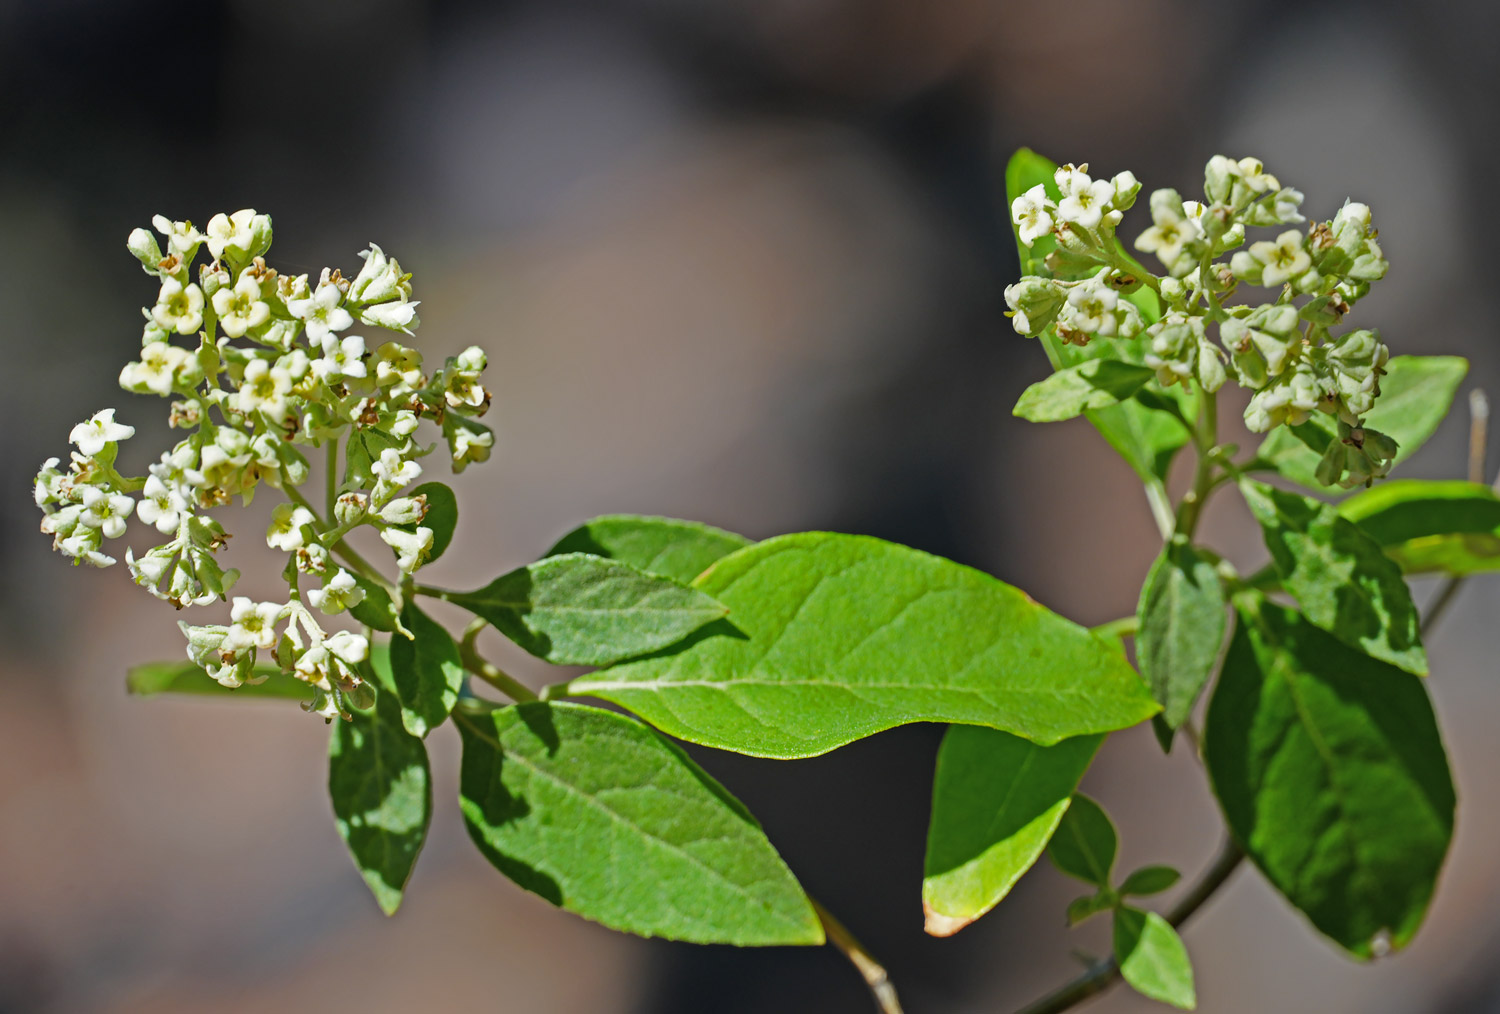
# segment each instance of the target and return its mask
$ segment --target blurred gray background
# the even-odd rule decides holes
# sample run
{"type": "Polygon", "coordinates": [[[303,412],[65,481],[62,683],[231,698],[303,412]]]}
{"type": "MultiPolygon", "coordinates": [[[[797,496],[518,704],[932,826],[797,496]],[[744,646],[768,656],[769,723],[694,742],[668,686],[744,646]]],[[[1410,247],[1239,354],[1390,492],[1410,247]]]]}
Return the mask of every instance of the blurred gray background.
{"type": "MultiPolygon", "coordinates": [[[[1196,193],[1209,154],[1259,155],[1324,218],[1348,196],[1371,203],[1393,271],[1358,311],[1396,351],[1470,356],[1470,385],[1500,386],[1491,261],[1500,11],[1493,3],[985,2],[978,0],[521,0],[0,1],[0,340],[10,396],[0,401],[5,668],[0,674],[0,1012],[480,1011],[627,1014],[869,1011],[861,983],[833,950],[740,951],[628,939],[559,912],[509,884],[473,851],[459,823],[452,730],[432,737],[438,796],[432,837],[397,918],[381,917],[338,841],[324,792],[326,728],[290,707],[126,698],[124,667],[182,651],[170,612],[112,571],[72,570],[37,532],[29,478],[78,420],[106,404],[139,429],[138,466],[164,433],[164,405],[114,388],[154,289],[124,249],[125,235],[156,213],[196,220],[250,205],[275,216],[277,266],[357,268],[356,251],[374,239],[414,271],[429,359],[478,342],[490,351],[497,454],[458,481],[464,524],[430,580],[465,587],[535,557],[560,533],[597,512],[640,511],[698,518],[755,536],[823,526],[894,538],[989,570],[1085,624],[1129,613],[1158,539],[1131,475],[1083,422],[1037,428],[1010,418],[1016,394],[1047,371],[1040,348],[1010,332],[1000,294],[1017,270],[1001,193],[1003,162],[1017,145],[1196,193]]],[[[794,765],[697,752],[759,816],[793,868],[889,965],[911,1012],[1006,1012],[1076,971],[1070,949],[1105,951],[1104,926],[1064,931],[1062,908],[1078,891],[1044,863],[991,915],[948,941],[923,936],[919,892],[931,767],[941,729],[912,726],[794,765]]],[[[1347,962],[1245,870],[1187,932],[1205,1011],[1500,1012],[1500,738],[1494,627],[1500,584],[1473,581],[1432,646],[1432,685],[1462,797],[1458,837],[1425,930],[1407,952],[1366,969],[1347,962]]],[[[1114,736],[1085,783],[1120,822],[1124,863],[1170,861],[1192,877],[1217,847],[1216,810],[1187,751],[1163,759],[1145,729],[1114,736]]],[[[1228,497],[1210,510],[1205,535],[1248,566],[1264,551],[1228,497]]],[[[1405,474],[1460,475],[1466,430],[1460,412],[1405,474]]],[[[1123,1013],[1151,1006],[1121,990],[1090,1009],[1123,1013]]],[[[257,540],[245,533],[234,557],[256,585],[257,540]]],[[[543,665],[515,659],[514,671],[541,683],[543,665]]]]}

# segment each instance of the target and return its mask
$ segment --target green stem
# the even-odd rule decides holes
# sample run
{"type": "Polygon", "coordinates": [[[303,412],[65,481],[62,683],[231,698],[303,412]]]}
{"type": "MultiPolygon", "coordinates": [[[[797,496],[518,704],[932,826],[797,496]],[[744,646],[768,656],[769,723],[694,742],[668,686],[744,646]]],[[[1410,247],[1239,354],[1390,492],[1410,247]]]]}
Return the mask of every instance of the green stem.
{"type": "Polygon", "coordinates": [[[896,991],[886,970],[836,917],[815,899],[808,897],[824,930],[828,943],[837,948],[854,966],[866,983],[880,1011],[884,1014],[903,1014],[896,991]]]}
{"type": "Polygon", "coordinates": [[[1213,451],[1217,443],[1217,399],[1215,393],[1203,392],[1198,422],[1194,437],[1197,450],[1197,461],[1193,486],[1185,495],[1176,516],[1176,533],[1185,536],[1189,541],[1193,539],[1204,505],[1215,486],[1213,451]]]}
{"type": "MultiPolygon", "coordinates": [[[[397,592],[395,586],[371,564],[342,540],[342,536],[348,529],[333,529],[339,533],[328,550],[340,556],[362,576],[378,585],[387,592],[393,594],[397,592]]],[[[291,501],[305,508],[313,514],[315,525],[319,530],[327,530],[327,525],[310,502],[290,481],[283,468],[283,490],[291,501]]]]}
{"type": "Polygon", "coordinates": [[[484,619],[475,619],[466,628],[459,645],[461,660],[466,669],[517,703],[539,700],[535,692],[479,655],[476,646],[477,637],[488,624],[484,619]]]}
{"type": "Polygon", "coordinates": [[[339,452],[337,439],[328,439],[326,446],[326,466],[327,470],[326,481],[326,513],[331,520],[334,516],[337,502],[337,493],[338,481],[337,477],[339,452]]]}
{"type": "Polygon", "coordinates": [[[1176,527],[1177,521],[1175,513],[1164,485],[1158,480],[1154,479],[1143,484],[1149,507],[1163,540],[1169,540],[1176,527]]]}
{"type": "Polygon", "coordinates": [[[1098,636],[1106,638],[1122,638],[1136,633],[1139,627],[1139,619],[1137,615],[1123,617],[1092,627],[1091,631],[1098,636]]]}
{"type": "MultiPolygon", "coordinates": [[[[1118,961],[1112,957],[1096,963],[1084,973],[1062,987],[1021,1009],[1017,1014],[1059,1014],[1108,989],[1121,978],[1118,961]]],[[[1166,915],[1166,920],[1173,928],[1180,928],[1217,892],[1239,867],[1246,856],[1232,839],[1227,839],[1209,869],[1178,901],[1166,915]]]]}

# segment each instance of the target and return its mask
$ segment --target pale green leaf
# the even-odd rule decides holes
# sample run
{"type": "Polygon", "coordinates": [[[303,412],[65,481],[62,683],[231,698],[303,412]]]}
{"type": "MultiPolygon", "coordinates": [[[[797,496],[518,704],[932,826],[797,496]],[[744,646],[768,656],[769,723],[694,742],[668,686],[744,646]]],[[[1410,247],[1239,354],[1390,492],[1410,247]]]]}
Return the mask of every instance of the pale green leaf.
{"type": "Polygon", "coordinates": [[[694,742],[758,756],[789,758],[813,756],[890,727],[920,720],[985,725],[1042,743],[1129,726],[1150,717],[1158,708],[1117,647],[1036,604],[1021,591],[975,570],[912,549],[868,537],[803,532],[767,540],[723,558],[694,583],[730,608],[729,620],[707,628],[679,647],[573,680],[569,693],[602,697],[625,706],[669,734],[694,742]]]}
{"type": "Polygon", "coordinates": [[[1137,991],[1150,998],[1183,1009],[1195,1009],[1196,995],[1190,959],[1178,934],[1163,917],[1155,913],[1122,906],[1116,910],[1114,926],[1114,951],[1122,976],[1137,991]]]}
{"type": "Polygon", "coordinates": [[[517,884],[566,909],[620,931],[694,942],[745,945],[821,944],[824,936],[813,907],[752,816],[679,748],[630,717],[582,705],[530,703],[490,711],[466,705],[454,716],[462,737],[461,806],[472,839],[491,863],[517,884]]]}
{"type": "Polygon", "coordinates": [[[127,673],[127,689],[133,696],[150,697],[165,693],[219,697],[235,696],[241,699],[290,699],[309,702],[313,696],[313,688],[308,684],[284,673],[275,665],[257,665],[254,670],[255,678],[264,677],[262,682],[230,688],[219,683],[200,667],[188,661],[150,663],[132,667],[127,673]]]}
{"type": "Polygon", "coordinates": [[[1396,950],[1408,943],[1422,921],[1452,837],[1455,797],[1443,744],[1422,680],[1342,644],[1292,611],[1249,596],[1239,603],[1240,620],[1208,711],[1203,746],[1210,779],[1234,837],[1273,885],[1321,931],[1357,957],[1368,959],[1388,945],[1396,950]]]}
{"type": "Polygon", "coordinates": [[[383,911],[389,916],[399,908],[405,887],[426,837],[432,811],[431,776],[424,742],[404,729],[400,705],[390,693],[378,692],[375,707],[368,711],[353,710],[349,721],[334,721],[329,750],[329,789],[338,828],[356,864],[383,911]]]}
{"type": "MultiPolygon", "coordinates": [[[[1389,359],[1381,383],[1381,393],[1364,424],[1398,441],[1397,463],[1406,460],[1430,438],[1448,412],[1456,392],[1468,370],[1468,361],[1456,356],[1399,356],[1389,359]]],[[[1289,480],[1320,491],[1329,492],[1315,477],[1315,469],[1330,439],[1335,439],[1336,425],[1331,416],[1317,415],[1297,427],[1276,427],[1261,444],[1256,456],[1289,480]]]]}
{"type": "Polygon", "coordinates": [[[1239,486],[1262,531],[1283,588],[1297,600],[1309,620],[1348,644],[1419,676],[1427,671],[1426,655],[1420,640],[1420,618],[1398,565],[1384,554],[1377,543],[1329,504],[1245,479],[1239,486]]]}
{"type": "Polygon", "coordinates": [[[1444,573],[1457,576],[1500,569],[1500,497],[1487,485],[1460,481],[1395,480],[1377,485],[1341,502],[1339,512],[1369,534],[1406,573],[1444,573]]]}
{"type": "Polygon", "coordinates": [[[1047,848],[1048,857],[1064,873],[1107,890],[1111,888],[1112,872],[1118,846],[1118,837],[1111,819],[1094,800],[1080,793],[1075,793],[1047,848]]]}
{"type": "Polygon", "coordinates": [[[1156,700],[1164,707],[1159,719],[1174,731],[1188,718],[1197,699],[1212,674],[1226,632],[1226,604],[1214,564],[1200,556],[1185,540],[1169,541],[1148,574],[1138,604],[1137,663],[1156,700]]]}
{"type": "Polygon", "coordinates": [[[570,553],[585,553],[617,560],[641,570],[689,583],[718,559],[752,543],[745,537],[696,522],[660,517],[633,515],[607,515],[592,519],[566,535],[545,554],[550,557],[570,553]]]}
{"type": "Polygon", "coordinates": [[[946,734],[937,759],[923,886],[923,903],[928,934],[949,936],[984,914],[1007,895],[1019,878],[1038,860],[1067,808],[1072,794],[1102,741],[1102,736],[1075,737],[1046,748],[997,730],[973,726],[952,726],[946,734]]]}
{"type": "Polygon", "coordinates": [[[646,573],[624,563],[585,553],[573,553],[546,558],[508,573],[476,592],[446,594],[444,598],[482,617],[530,653],[555,664],[602,665],[664,648],[726,615],[728,609],[704,592],[659,575],[646,573]]]}
{"type": "Polygon", "coordinates": [[[1030,386],[1022,394],[1012,413],[1033,422],[1055,422],[1077,417],[1086,410],[1106,408],[1128,399],[1156,375],[1150,368],[1110,359],[1095,359],[1058,371],[1046,379],[1030,386]]]}

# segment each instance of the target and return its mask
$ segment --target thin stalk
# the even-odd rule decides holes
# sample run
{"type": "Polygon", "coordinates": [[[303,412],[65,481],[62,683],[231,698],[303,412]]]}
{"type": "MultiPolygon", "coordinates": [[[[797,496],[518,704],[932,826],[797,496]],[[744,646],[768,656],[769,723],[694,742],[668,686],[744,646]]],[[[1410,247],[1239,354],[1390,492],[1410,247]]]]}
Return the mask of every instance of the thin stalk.
{"type": "Polygon", "coordinates": [[[884,1014],[903,1014],[896,991],[886,970],[836,917],[815,899],[809,898],[823,928],[828,943],[837,948],[854,966],[866,983],[880,1011],[884,1014]]]}
{"type": "Polygon", "coordinates": [[[539,700],[537,694],[528,687],[479,655],[476,646],[477,637],[488,624],[484,619],[476,619],[470,623],[464,632],[459,645],[461,661],[466,669],[517,703],[539,700]]]}
{"type": "Polygon", "coordinates": [[[1215,394],[1204,392],[1194,438],[1197,451],[1197,460],[1193,485],[1185,495],[1177,513],[1175,521],[1175,531],[1191,541],[1195,533],[1204,505],[1215,486],[1213,450],[1217,443],[1217,400],[1215,394]]]}
{"type": "Polygon", "coordinates": [[[328,439],[326,443],[326,514],[330,520],[334,518],[337,502],[337,493],[338,481],[337,477],[339,453],[337,439],[328,439]]]}
{"type": "Polygon", "coordinates": [[[1154,480],[1144,483],[1144,489],[1152,514],[1163,540],[1170,540],[1176,525],[1176,516],[1164,485],[1160,481],[1154,480]]]}
{"type": "MultiPolygon", "coordinates": [[[[329,548],[330,552],[337,554],[364,577],[380,586],[389,593],[394,593],[396,589],[387,578],[342,539],[342,534],[349,530],[346,528],[339,532],[339,536],[329,548]]],[[[318,513],[311,503],[290,481],[284,473],[283,489],[288,498],[313,514],[315,526],[320,530],[327,531],[327,524],[318,513]]]]}
{"type": "MultiPolygon", "coordinates": [[[[1092,965],[1087,971],[1070,982],[1018,1011],[1017,1014],[1059,1014],[1111,988],[1121,977],[1118,961],[1112,957],[1092,965]]],[[[1165,915],[1166,920],[1173,928],[1181,928],[1217,892],[1239,867],[1246,856],[1232,839],[1227,839],[1213,862],[1205,872],[1165,915]]]]}
{"type": "Polygon", "coordinates": [[[1121,638],[1135,634],[1139,627],[1139,617],[1134,615],[1119,618],[1091,628],[1091,632],[1101,637],[1110,638],[1121,638]]]}

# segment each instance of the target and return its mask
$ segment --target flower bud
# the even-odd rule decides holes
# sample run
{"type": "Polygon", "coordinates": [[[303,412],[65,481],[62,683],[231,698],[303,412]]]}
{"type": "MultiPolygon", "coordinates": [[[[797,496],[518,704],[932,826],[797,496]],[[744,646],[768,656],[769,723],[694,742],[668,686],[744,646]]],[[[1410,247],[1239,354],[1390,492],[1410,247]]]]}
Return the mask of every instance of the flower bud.
{"type": "Polygon", "coordinates": [[[149,230],[138,228],[132,231],[127,240],[127,249],[142,265],[146,273],[152,275],[160,274],[160,263],[163,258],[156,238],[149,230]]]}

